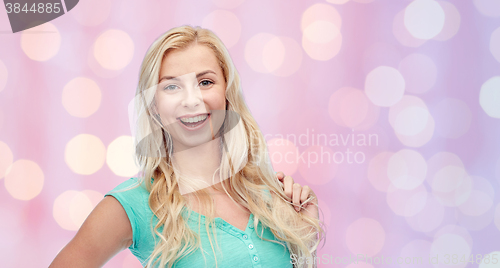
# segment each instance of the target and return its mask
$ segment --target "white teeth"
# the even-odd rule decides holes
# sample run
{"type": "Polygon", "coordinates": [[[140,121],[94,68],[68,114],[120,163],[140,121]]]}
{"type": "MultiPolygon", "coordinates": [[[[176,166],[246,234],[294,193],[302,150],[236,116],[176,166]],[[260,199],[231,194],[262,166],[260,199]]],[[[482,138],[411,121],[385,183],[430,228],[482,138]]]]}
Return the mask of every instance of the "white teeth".
{"type": "Polygon", "coordinates": [[[205,120],[207,117],[206,113],[205,115],[203,115],[187,118],[181,118],[180,120],[183,122],[190,123],[194,123],[205,120]]]}

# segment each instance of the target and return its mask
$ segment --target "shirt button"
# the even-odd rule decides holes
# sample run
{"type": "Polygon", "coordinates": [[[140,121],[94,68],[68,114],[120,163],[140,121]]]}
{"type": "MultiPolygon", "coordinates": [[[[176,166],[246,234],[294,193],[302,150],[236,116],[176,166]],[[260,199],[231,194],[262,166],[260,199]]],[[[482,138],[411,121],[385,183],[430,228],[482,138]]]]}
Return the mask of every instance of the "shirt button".
{"type": "Polygon", "coordinates": [[[243,239],[247,239],[249,237],[247,235],[243,235],[243,239]]]}
{"type": "Polygon", "coordinates": [[[255,257],[254,255],[253,260],[257,262],[259,259],[256,255],[255,257]]]}
{"type": "Polygon", "coordinates": [[[254,246],[251,244],[248,246],[250,249],[253,249],[254,246]]]}

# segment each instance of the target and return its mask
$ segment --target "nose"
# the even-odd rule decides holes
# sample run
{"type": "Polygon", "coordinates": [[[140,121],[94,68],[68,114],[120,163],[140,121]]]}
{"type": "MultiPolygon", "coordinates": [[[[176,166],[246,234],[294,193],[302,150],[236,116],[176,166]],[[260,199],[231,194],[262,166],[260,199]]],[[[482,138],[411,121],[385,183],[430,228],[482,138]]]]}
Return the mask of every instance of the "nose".
{"type": "Polygon", "coordinates": [[[183,107],[190,108],[196,108],[199,104],[203,102],[203,98],[199,86],[195,85],[194,86],[190,86],[184,91],[184,95],[181,103],[183,107]]]}

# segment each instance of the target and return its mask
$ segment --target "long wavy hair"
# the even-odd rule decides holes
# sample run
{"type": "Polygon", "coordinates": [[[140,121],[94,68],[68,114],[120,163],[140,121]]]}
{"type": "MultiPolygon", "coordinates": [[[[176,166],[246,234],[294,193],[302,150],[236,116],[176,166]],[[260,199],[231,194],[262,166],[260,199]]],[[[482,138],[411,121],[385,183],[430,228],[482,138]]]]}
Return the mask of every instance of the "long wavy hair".
{"type": "MultiPolygon", "coordinates": [[[[184,207],[188,204],[186,199],[179,191],[179,174],[172,164],[173,144],[171,136],[155,115],[155,104],[154,93],[159,81],[161,63],[169,51],[186,48],[194,44],[203,45],[211,49],[216,57],[222,70],[226,83],[226,110],[239,116],[226,116],[220,132],[220,145],[222,158],[218,169],[222,187],[231,199],[247,209],[254,215],[254,226],[260,223],[269,228],[279,241],[271,241],[287,247],[291,253],[298,258],[303,257],[315,258],[315,252],[324,235],[323,226],[319,220],[296,212],[277,179],[269,158],[265,140],[257,124],[244,101],[238,73],[226,48],[218,37],[211,30],[185,25],[170,30],[159,37],[149,48],[142,63],[135,101],[134,113],[136,117],[135,130],[136,162],[140,167],[139,184],[145,183],[147,189],[150,193],[148,203],[158,221],[151,221],[153,234],[157,240],[153,251],[147,262],[147,267],[160,266],[170,268],[180,259],[201,246],[199,235],[190,229],[182,215],[184,207]]],[[[205,227],[208,233],[214,235],[213,240],[209,234],[211,247],[215,257],[215,251],[218,246],[214,230],[214,220],[215,210],[213,202],[206,189],[194,192],[203,205],[206,216],[205,227]]],[[[318,204],[312,199],[312,204],[318,204]]]]}

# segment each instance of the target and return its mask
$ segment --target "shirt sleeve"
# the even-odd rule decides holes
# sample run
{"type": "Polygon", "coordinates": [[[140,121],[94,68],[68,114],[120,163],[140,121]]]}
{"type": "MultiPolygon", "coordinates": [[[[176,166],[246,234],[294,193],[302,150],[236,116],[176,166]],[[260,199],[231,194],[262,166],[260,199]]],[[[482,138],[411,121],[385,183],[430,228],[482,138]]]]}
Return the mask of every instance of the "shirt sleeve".
{"type": "Polygon", "coordinates": [[[105,194],[105,196],[112,196],[117,199],[124,209],[127,215],[131,225],[133,236],[133,240],[131,246],[128,248],[132,251],[137,251],[140,242],[141,232],[141,224],[144,220],[146,216],[146,211],[144,205],[147,205],[149,193],[143,186],[138,184],[137,178],[131,178],[116,187],[112,190],[105,194]]]}

